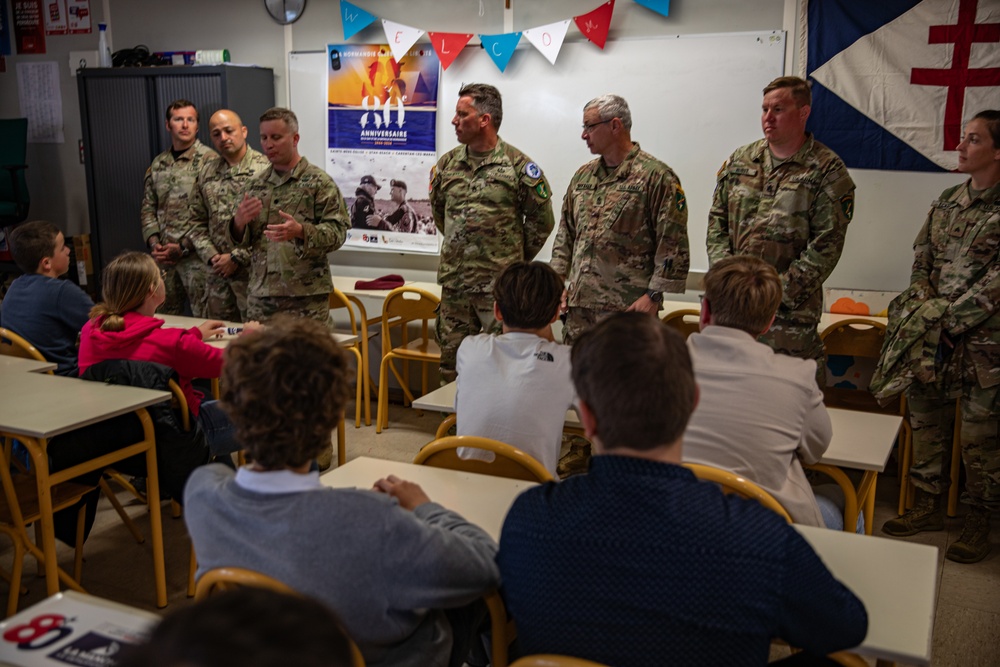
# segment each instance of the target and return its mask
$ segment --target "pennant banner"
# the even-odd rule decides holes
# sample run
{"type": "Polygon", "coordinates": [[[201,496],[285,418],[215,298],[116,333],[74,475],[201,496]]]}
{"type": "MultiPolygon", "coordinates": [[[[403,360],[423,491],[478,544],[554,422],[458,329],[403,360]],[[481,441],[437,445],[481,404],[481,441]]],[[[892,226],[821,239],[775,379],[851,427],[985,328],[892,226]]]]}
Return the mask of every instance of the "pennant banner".
{"type": "Polygon", "coordinates": [[[375,21],[377,17],[361,8],[356,6],[345,0],[341,0],[340,5],[344,35],[345,40],[349,38],[375,21]]]}
{"type": "Polygon", "coordinates": [[[383,19],[382,21],[386,36],[387,41],[396,60],[401,62],[405,55],[416,42],[425,32],[419,29],[383,19]]]}
{"type": "Polygon", "coordinates": [[[638,4],[664,16],[668,16],[670,1],[668,0],[633,0],[638,4]]]}
{"type": "Polygon", "coordinates": [[[448,68],[473,36],[472,34],[458,33],[428,32],[431,43],[439,59],[444,70],[448,68]]]}
{"type": "Polygon", "coordinates": [[[574,17],[574,22],[587,39],[603,49],[607,39],[614,7],[615,0],[610,0],[589,13],[574,17]]]}
{"type": "Polygon", "coordinates": [[[482,45],[501,72],[505,71],[519,41],[522,33],[520,32],[495,35],[479,35],[482,45]]]}
{"type": "Polygon", "coordinates": [[[523,33],[525,38],[533,45],[554,65],[562,46],[570,21],[566,20],[526,30],[523,33]]]}

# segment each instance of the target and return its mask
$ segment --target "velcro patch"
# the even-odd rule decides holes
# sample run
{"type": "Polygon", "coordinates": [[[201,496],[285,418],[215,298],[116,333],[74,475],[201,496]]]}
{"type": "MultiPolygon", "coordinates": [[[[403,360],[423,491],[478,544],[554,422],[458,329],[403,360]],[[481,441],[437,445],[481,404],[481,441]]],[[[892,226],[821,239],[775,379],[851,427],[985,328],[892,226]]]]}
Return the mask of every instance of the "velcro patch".
{"type": "Polygon", "coordinates": [[[536,179],[540,178],[542,174],[540,167],[536,163],[532,162],[528,162],[525,166],[524,171],[529,178],[536,179]]]}
{"type": "Polygon", "coordinates": [[[686,208],[686,196],[681,186],[678,184],[676,193],[675,198],[675,203],[676,207],[679,212],[683,212],[686,208]]]}
{"type": "Polygon", "coordinates": [[[853,219],[854,205],[854,199],[853,194],[846,194],[840,200],[840,204],[845,217],[849,220],[853,219]]]}

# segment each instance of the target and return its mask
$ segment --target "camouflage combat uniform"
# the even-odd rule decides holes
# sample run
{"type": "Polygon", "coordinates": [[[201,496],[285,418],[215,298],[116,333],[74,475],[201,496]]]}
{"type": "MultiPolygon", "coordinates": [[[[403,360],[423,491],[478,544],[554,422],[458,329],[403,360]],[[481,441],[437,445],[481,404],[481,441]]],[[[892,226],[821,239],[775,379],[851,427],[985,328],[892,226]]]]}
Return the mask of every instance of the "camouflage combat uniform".
{"type": "Polygon", "coordinates": [[[567,297],[568,312],[564,332],[564,342],[568,344],[605,315],[626,309],[646,292],[684,292],[689,265],[686,200],[679,179],[667,165],[641,150],[637,142],[618,167],[609,171],[598,158],[579,168],[571,181],[563,201],[561,223],[554,243],[551,267],[568,278],[567,297]]]}
{"type": "MultiPolygon", "coordinates": [[[[994,510],[1000,509],[1000,446],[998,442],[1000,373],[1000,183],[973,199],[968,191],[972,180],[944,191],[938,200],[933,202],[929,215],[914,244],[915,257],[909,289],[900,296],[909,303],[894,305],[894,310],[940,301],[942,315],[936,326],[956,343],[953,351],[942,344],[936,357],[933,382],[913,381],[907,393],[913,436],[913,464],[909,474],[916,485],[937,495],[946,492],[949,482],[950,451],[953,438],[956,398],[960,398],[962,452],[968,478],[963,502],[994,510]]],[[[903,341],[890,340],[886,346],[899,345],[903,341]]]]}
{"type": "Polygon", "coordinates": [[[247,182],[269,167],[267,157],[248,146],[246,153],[238,165],[230,166],[222,156],[216,156],[204,162],[196,184],[196,190],[191,209],[192,221],[196,227],[195,248],[203,264],[209,268],[203,306],[204,316],[229,321],[247,321],[247,287],[250,252],[245,248],[236,248],[230,243],[228,228],[237,207],[242,199],[247,182]],[[211,271],[211,258],[220,253],[229,253],[239,269],[227,279],[211,271]]]}
{"type": "Polygon", "coordinates": [[[416,233],[417,229],[417,217],[409,203],[404,201],[400,205],[397,209],[385,217],[377,227],[389,231],[404,233],[416,233]]]}
{"type": "Polygon", "coordinates": [[[467,146],[461,145],[443,156],[432,171],[430,181],[430,199],[435,225],[444,234],[437,280],[442,287],[442,300],[437,323],[437,335],[442,351],[441,371],[443,380],[454,380],[457,350],[463,338],[483,331],[500,333],[493,319],[493,302],[491,293],[494,280],[503,268],[515,261],[532,259],[543,246],[554,225],[550,187],[539,167],[520,151],[499,139],[495,149],[481,159],[470,155],[467,146]]]}
{"type": "Polygon", "coordinates": [[[817,329],[823,306],[823,284],[841,257],[848,224],[853,216],[855,186],[843,162],[835,153],[809,135],[797,154],[782,161],[773,157],[764,139],[736,150],[720,169],[709,217],[706,246],[711,264],[727,256],[740,254],[756,256],[772,264],[781,276],[783,295],[773,326],[759,339],[777,351],[801,358],[818,360],[818,378],[824,386],[825,368],[823,348],[817,329]]]}
{"type": "Polygon", "coordinates": [[[269,167],[247,183],[246,194],[261,200],[263,207],[259,216],[247,225],[242,241],[236,242],[229,231],[229,240],[239,248],[248,248],[250,253],[248,296],[248,319],[266,321],[279,311],[312,318],[329,325],[329,295],[332,290],[332,281],[327,255],[343,245],[350,225],[344,201],[336,184],[324,171],[301,158],[291,172],[282,174],[269,167]],[[281,242],[272,242],[262,235],[267,225],[283,223],[279,210],[291,215],[303,226],[304,238],[281,242]]]}
{"type": "Polygon", "coordinates": [[[158,310],[165,314],[182,314],[185,298],[190,301],[193,314],[199,317],[203,316],[201,309],[208,271],[194,252],[190,209],[197,177],[203,163],[216,153],[197,141],[176,159],[169,149],[156,157],[146,171],[141,212],[142,236],[147,245],[151,236],[159,235],[161,244],[180,243],[185,256],[173,266],[162,266],[166,291],[166,300],[158,310]]]}

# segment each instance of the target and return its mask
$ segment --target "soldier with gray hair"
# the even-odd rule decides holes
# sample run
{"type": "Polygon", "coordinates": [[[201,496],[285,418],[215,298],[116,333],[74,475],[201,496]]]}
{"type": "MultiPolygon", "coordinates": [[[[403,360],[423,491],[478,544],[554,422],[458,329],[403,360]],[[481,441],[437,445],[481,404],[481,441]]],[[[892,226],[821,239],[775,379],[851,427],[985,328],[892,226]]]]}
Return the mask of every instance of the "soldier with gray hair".
{"type": "Polygon", "coordinates": [[[889,307],[889,325],[881,361],[870,387],[882,399],[906,390],[913,441],[913,463],[909,475],[917,490],[913,507],[900,517],[887,521],[881,530],[892,536],[905,536],[944,529],[944,499],[950,485],[960,483],[949,474],[958,398],[961,452],[965,464],[966,484],[962,500],[970,506],[960,538],[948,547],[945,558],[962,564],[980,561],[990,552],[990,517],[1000,509],[1000,406],[1000,258],[996,255],[1000,239],[1000,109],[979,112],[967,124],[958,151],[958,171],[969,176],[965,182],[947,189],[933,202],[925,222],[915,240],[911,284],[889,307]]]}
{"type": "Polygon", "coordinates": [[[764,88],[761,120],[764,138],[736,150],[720,167],[709,217],[706,243],[710,264],[732,255],[753,255],[775,266],[782,280],[783,297],[773,326],[759,338],[779,353],[818,361],[817,380],[822,387],[825,383],[825,358],[817,327],[823,306],[823,283],[834,269],[842,253],[848,224],[853,217],[855,185],[841,159],[804,129],[811,109],[811,93],[807,82],[797,77],[778,77],[764,88]]]}
{"type": "Polygon", "coordinates": [[[582,136],[591,152],[599,157],[580,168],[572,178],[563,201],[562,216],[553,251],[551,266],[568,281],[566,300],[567,309],[563,340],[569,344],[585,330],[615,311],[659,312],[664,292],[684,292],[689,264],[686,199],[678,177],[670,167],[644,151],[631,138],[631,113],[626,101],[618,95],[606,95],[593,99],[584,106],[582,136]]]}
{"type": "Polygon", "coordinates": [[[500,328],[493,316],[492,284],[502,269],[514,262],[532,259],[543,246],[554,225],[550,187],[539,166],[519,150],[503,141],[498,135],[502,119],[502,101],[499,91],[491,85],[474,83],[462,86],[452,122],[460,145],[443,156],[430,173],[430,202],[435,225],[444,236],[437,279],[443,290],[437,325],[437,335],[441,348],[441,377],[447,381],[454,381],[457,350],[464,337],[481,333],[500,333],[500,328]]]}

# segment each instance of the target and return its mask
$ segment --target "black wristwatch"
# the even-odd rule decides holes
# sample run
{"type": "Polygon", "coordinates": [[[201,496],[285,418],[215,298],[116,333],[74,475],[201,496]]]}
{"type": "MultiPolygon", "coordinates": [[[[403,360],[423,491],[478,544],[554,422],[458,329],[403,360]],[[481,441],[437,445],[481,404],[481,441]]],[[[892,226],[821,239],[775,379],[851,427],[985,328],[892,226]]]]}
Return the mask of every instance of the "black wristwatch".
{"type": "Polygon", "coordinates": [[[646,295],[649,299],[655,303],[660,304],[663,300],[663,296],[662,292],[651,290],[647,290],[646,295]]]}

